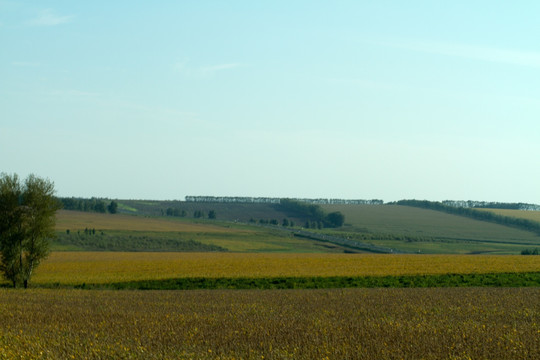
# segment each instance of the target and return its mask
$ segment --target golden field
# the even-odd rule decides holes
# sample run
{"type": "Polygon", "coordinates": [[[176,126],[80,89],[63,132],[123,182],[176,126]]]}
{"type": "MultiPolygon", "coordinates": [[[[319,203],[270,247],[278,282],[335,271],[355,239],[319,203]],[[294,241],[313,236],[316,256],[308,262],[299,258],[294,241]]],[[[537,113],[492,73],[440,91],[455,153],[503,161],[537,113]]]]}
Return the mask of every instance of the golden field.
{"type": "Polygon", "coordinates": [[[32,279],[32,283],[49,283],[70,284],[93,283],[97,284],[123,281],[154,280],[172,278],[197,277],[223,278],[232,277],[291,277],[314,276],[363,276],[453,274],[518,272],[540,272],[540,256],[453,255],[382,255],[360,254],[302,254],[280,253],[207,253],[105,252],[53,252],[48,259],[41,264],[32,279]]]}
{"type": "Polygon", "coordinates": [[[486,209],[478,208],[477,210],[487,211],[492,212],[498,215],[524,219],[540,222],[540,211],[528,211],[524,210],[504,209],[486,209]]]}
{"type": "Polygon", "coordinates": [[[228,291],[117,291],[51,290],[37,289],[22,291],[0,289],[0,359],[303,359],[540,359],[540,288],[432,288],[425,289],[246,290],[228,291]]]}

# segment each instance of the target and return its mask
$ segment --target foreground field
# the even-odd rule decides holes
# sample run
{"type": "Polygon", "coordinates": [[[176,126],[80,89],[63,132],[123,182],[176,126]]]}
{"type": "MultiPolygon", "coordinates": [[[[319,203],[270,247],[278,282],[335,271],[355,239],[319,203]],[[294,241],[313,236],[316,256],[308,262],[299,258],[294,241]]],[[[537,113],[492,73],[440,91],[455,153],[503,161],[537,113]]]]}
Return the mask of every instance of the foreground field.
{"type": "Polygon", "coordinates": [[[540,272],[540,257],[536,256],[442,255],[379,255],[357,254],[289,254],[259,253],[255,254],[239,253],[150,253],[92,252],[55,252],[38,268],[32,283],[39,284],[57,283],[62,284],[100,283],[194,277],[219,278],[239,278],[243,277],[258,278],[320,276],[369,276],[443,274],[497,273],[518,272],[540,272]]]}
{"type": "Polygon", "coordinates": [[[241,291],[120,291],[40,290],[18,291],[0,289],[0,359],[101,359],[105,358],[142,359],[400,359],[540,359],[540,288],[495,289],[453,288],[448,289],[384,289],[241,291]]]}

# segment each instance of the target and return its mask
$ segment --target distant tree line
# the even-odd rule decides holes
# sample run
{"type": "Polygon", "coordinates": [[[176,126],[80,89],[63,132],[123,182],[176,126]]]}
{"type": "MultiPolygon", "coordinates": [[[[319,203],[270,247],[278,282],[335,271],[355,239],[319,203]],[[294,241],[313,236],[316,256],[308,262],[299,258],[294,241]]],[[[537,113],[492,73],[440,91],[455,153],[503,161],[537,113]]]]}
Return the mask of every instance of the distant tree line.
{"type": "Polygon", "coordinates": [[[66,210],[71,210],[87,212],[91,212],[104,213],[108,212],[112,214],[117,213],[118,209],[118,203],[112,199],[108,205],[105,200],[97,198],[92,198],[88,199],[71,197],[72,198],[58,198],[58,199],[62,205],[62,208],[66,210]]]}
{"type": "Polygon", "coordinates": [[[485,221],[516,228],[523,230],[534,232],[540,235],[540,223],[532,220],[517,218],[496,214],[492,212],[477,210],[473,208],[457,207],[446,205],[441,202],[435,202],[423,200],[399,200],[395,204],[400,205],[409,206],[433,210],[445,212],[450,214],[468,217],[477,220],[485,221]]]}
{"type": "MultiPolygon", "coordinates": [[[[227,203],[262,203],[279,204],[282,200],[281,198],[263,197],[242,197],[210,196],[185,196],[185,202],[204,202],[227,203]]],[[[289,199],[311,204],[357,204],[380,205],[384,203],[382,200],[375,199],[371,200],[359,200],[337,199],[317,198],[319,199],[299,198],[289,199]]]]}
{"type": "Polygon", "coordinates": [[[253,224],[257,223],[261,225],[272,225],[276,226],[280,225],[284,227],[293,227],[295,226],[295,222],[286,218],[284,218],[281,222],[281,223],[276,219],[269,219],[271,220],[261,218],[258,221],[253,218],[250,218],[249,223],[253,223],[253,224]]]}
{"type": "Polygon", "coordinates": [[[311,228],[313,224],[316,224],[316,228],[333,228],[340,227],[344,224],[345,218],[341,212],[332,212],[327,214],[319,205],[306,203],[292,199],[280,199],[279,209],[300,218],[307,218],[306,225],[305,227],[311,228]]]}
{"type": "Polygon", "coordinates": [[[530,249],[526,249],[521,251],[521,254],[524,255],[540,255],[538,248],[536,248],[532,250],[530,249]]]}
{"type": "Polygon", "coordinates": [[[182,209],[169,207],[164,212],[162,209],[162,215],[177,217],[185,217],[187,216],[187,212],[186,211],[182,209]]]}
{"type": "Polygon", "coordinates": [[[185,199],[186,202],[203,202],[226,203],[279,203],[279,198],[261,197],[229,197],[207,196],[186,196],[185,199]]]}
{"type": "MultiPolygon", "coordinates": [[[[177,217],[185,217],[188,215],[186,211],[182,209],[169,207],[165,211],[161,210],[162,214],[163,215],[177,217]]],[[[215,210],[209,210],[207,214],[204,211],[200,210],[195,210],[193,213],[193,218],[203,218],[207,217],[209,219],[216,219],[217,215],[215,210]]]]}
{"type": "Polygon", "coordinates": [[[448,206],[456,207],[471,208],[479,208],[500,209],[521,210],[540,211],[540,205],[523,203],[509,203],[495,202],[475,201],[467,200],[469,201],[456,200],[446,200],[441,203],[448,206]]]}

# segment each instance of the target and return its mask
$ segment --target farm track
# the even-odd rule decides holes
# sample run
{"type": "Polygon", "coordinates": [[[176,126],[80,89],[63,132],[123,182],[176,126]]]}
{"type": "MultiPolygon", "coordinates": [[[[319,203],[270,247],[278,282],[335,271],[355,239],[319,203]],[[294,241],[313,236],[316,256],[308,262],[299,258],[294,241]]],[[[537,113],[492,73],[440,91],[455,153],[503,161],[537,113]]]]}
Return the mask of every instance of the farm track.
{"type": "Polygon", "coordinates": [[[373,245],[335,236],[310,232],[304,230],[288,229],[283,229],[292,233],[296,236],[303,237],[311,239],[335,244],[354,249],[366,251],[374,253],[391,254],[407,254],[411,252],[403,251],[385,247],[377,246],[373,245]]]}

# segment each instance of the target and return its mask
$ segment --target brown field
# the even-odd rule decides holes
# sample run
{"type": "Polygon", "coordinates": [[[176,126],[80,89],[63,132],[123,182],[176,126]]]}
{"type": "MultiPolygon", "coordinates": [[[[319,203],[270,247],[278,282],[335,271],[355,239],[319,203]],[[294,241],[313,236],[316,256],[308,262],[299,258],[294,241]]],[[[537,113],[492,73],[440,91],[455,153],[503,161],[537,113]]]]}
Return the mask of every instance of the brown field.
{"type": "Polygon", "coordinates": [[[144,217],[131,215],[114,214],[116,215],[61,210],[57,212],[56,231],[75,230],[83,230],[86,228],[100,230],[148,231],[169,232],[191,232],[196,233],[201,232],[208,233],[217,232],[221,233],[228,232],[242,232],[241,229],[227,227],[209,224],[199,224],[192,222],[186,222],[176,219],[165,219],[144,217]]]}
{"type": "Polygon", "coordinates": [[[322,290],[154,291],[12,290],[0,289],[0,359],[346,359],[540,359],[540,288],[448,288],[444,289],[349,289],[322,290]]]}
{"type": "Polygon", "coordinates": [[[358,254],[254,253],[154,253],[141,252],[133,253],[109,252],[54,252],[37,270],[32,280],[33,283],[57,283],[61,284],[104,283],[126,281],[191,277],[208,277],[213,278],[226,277],[337,276],[371,276],[462,273],[535,272],[540,270],[540,256],[440,255],[380,255],[358,254]]]}

